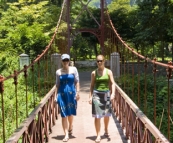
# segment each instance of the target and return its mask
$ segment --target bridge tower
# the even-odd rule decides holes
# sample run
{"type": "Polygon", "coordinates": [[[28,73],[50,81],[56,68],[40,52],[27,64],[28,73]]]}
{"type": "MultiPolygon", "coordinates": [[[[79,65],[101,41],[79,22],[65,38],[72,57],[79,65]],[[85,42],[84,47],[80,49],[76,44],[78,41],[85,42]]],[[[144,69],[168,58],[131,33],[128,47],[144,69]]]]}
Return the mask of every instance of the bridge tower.
{"type": "MultiPolygon", "coordinates": [[[[98,22],[94,16],[90,14],[91,16],[95,21],[98,25],[98,28],[92,29],[94,28],[87,28],[73,29],[73,25],[71,24],[70,13],[70,4],[71,4],[70,0],[67,0],[67,6],[66,4],[67,8],[67,29],[68,35],[67,33],[68,40],[67,51],[70,55],[70,48],[72,45],[72,39],[73,41],[72,35],[72,31],[77,33],[78,32],[87,32],[91,33],[96,36],[99,42],[101,50],[101,54],[105,55],[104,54],[104,46],[105,36],[104,38],[105,32],[105,16],[106,4],[106,0],[100,0],[100,14],[101,12],[100,22],[98,22]]],[[[89,2],[91,2],[91,0],[89,0],[87,4],[85,4],[81,1],[83,0],[79,0],[83,6],[82,13],[83,11],[87,12],[89,2]]],[[[79,17],[76,17],[78,18],[74,21],[76,21],[79,17]]]]}

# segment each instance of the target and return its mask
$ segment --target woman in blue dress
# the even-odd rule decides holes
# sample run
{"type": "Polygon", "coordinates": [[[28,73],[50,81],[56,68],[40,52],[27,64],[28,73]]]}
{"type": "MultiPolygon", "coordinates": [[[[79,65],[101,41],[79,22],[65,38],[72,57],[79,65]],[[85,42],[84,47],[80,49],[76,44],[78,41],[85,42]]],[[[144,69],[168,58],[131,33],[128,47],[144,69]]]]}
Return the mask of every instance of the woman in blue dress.
{"type": "Polygon", "coordinates": [[[73,123],[73,116],[75,116],[76,115],[77,103],[80,97],[79,96],[79,88],[80,90],[79,81],[79,75],[76,67],[70,66],[69,67],[70,57],[68,54],[64,54],[61,56],[62,64],[62,68],[57,70],[56,73],[56,78],[57,96],[57,103],[58,103],[62,119],[62,125],[65,135],[63,142],[67,142],[69,139],[69,135],[73,134],[72,133],[73,123]]]}

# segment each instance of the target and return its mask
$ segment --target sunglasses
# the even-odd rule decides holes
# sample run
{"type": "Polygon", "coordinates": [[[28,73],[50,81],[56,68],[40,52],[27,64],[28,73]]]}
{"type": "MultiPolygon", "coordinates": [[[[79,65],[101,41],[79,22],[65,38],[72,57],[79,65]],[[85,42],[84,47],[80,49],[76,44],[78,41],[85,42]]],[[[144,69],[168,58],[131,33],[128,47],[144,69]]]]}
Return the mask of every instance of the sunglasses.
{"type": "Polygon", "coordinates": [[[63,59],[65,60],[61,60],[64,62],[69,62],[69,59],[63,59]]]}
{"type": "Polygon", "coordinates": [[[97,63],[101,62],[102,64],[103,60],[97,60],[97,63]]]}

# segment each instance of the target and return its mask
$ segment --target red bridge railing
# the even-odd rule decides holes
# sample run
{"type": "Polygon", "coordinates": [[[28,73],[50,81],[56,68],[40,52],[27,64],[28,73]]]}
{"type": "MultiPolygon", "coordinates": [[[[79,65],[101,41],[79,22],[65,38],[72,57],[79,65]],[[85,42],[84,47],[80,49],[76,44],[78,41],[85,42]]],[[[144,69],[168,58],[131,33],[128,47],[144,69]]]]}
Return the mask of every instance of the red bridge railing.
{"type": "MultiPolygon", "coordinates": [[[[173,107],[171,103],[173,99],[171,95],[172,88],[171,87],[172,83],[171,82],[173,66],[171,61],[167,64],[158,62],[156,58],[152,60],[146,56],[142,55],[126,44],[119,35],[114,27],[114,26],[108,13],[107,12],[107,17],[109,24],[107,24],[107,39],[109,43],[107,47],[109,53],[115,52],[119,54],[120,60],[120,66],[116,68],[120,68],[120,77],[116,78],[117,83],[116,88],[116,94],[117,96],[114,105],[114,110],[115,114],[118,118],[122,125],[125,130],[126,135],[130,140],[130,141],[135,143],[142,142],[173,142],[173,126],[171,110],[173,110],[173,107]],[[165,138],[166,135],[168,139],[165,138]]],[[[116,61],[112,61],[112,65],[116,63],[116,61]]]]}
{"type": "Polygon", "coordinates": [[[116,95],[115,100],[113,103],[113,112],[114,118],[117,118],[120,122],[125,134],[127,139],[132,143],[146,142],[149,143],[169,143],[169,141],[165,137],[158,129],[146,116],[138,107],[120,87],[116,84],[116,88],[115,95],[116,95]]]}

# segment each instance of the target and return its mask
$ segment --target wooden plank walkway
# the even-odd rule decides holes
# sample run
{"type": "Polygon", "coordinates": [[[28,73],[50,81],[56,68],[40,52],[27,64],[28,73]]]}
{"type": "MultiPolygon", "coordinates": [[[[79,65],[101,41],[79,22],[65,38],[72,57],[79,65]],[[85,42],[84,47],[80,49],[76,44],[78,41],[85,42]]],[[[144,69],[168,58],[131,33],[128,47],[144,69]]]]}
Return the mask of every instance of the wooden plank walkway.
{"type": "MultiPolygon", "coordinates": [[[[96,134],[94,124],[94,118],[92,117],[91,110],[91,106],[88,102],[89,91],[90,83],[90,76],[91,72],[81,72],[79,73],[80,77],[80,82],[81,88],[80,97],[81,97],[79,101],[78,102],[77,116],[74,117],[73,132],[72,136],[70,136],[68,143],[94,143],[96,138],[96,134]]],[[[101,121],[101,143],[126,143],[128,142],[125,138],[122,130],[118,121],[113,119],[111,116],[109,126],[109,134],[110,134],[109,138],[105,138],[103,135],[104,133],[104,129],[103,118],[101,121]]],[[[61,118],[59,114],[56,124],[53,128],[53,132],[50,135],[49,139],[49,143],[62,143],[62,139],[64,138],[64,134],[61,123],[61,118]]]]}

